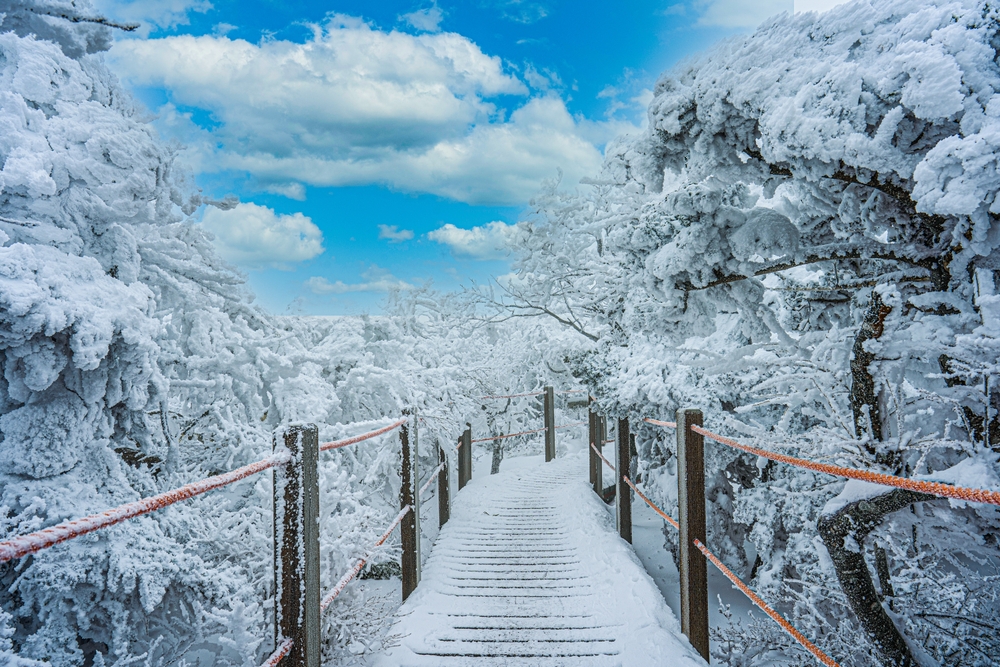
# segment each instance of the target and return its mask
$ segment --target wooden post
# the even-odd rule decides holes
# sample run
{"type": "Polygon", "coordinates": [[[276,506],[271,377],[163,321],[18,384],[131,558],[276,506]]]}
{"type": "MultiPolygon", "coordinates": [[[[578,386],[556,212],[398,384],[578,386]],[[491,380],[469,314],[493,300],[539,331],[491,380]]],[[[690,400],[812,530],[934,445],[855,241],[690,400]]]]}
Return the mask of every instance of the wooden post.
{"type": "MultiPolygon", "coordinates": [[[[588,417],[588,427],[589,442],[591,446],[589,452],[589,460],[590,482],[595,492],[602,497],[602,462],[594,449],[595,446],[599,452],[603,443],[600,437],[600,419],[591,406],[588,417]]],[[[593,405],[593,398],[589,400],[593,405]]]]}
{"type": "Polygon", "coordinates": [[[472,443],[471,424],[467,424],[467,428],[462,434],[458,451],[458,479],[459,491],[472,479],[472,443]]]}
{"type": "Polygon", "coordinates": [[[676,412],[677,434],[678,482],[681,610],[681,629],[692,645],[705,659],[709,660],[709,644],[707,566],[706,560],[694,544],[695,539],[706,543],[706,522],[703,436],[690,430],[692,425],[702,426],[703,420],[701,411],[696,409],[681,409],[676,412]]]}
{"type": "Polygon", "coordinates": [[[400,430],[400,438],[402,454],[401,475],[400,508],[402,509],[409,505],[412,509],[401,522],[401,544],[402,548],[401,559],[402,598],[404,602],[418,585],[420,575],[418,478],[416,448],[410,442],[409,424],[404,424],[400,430]]]}
{"type": "Polygon", "coordinates": [[[294,639],[293,647],[283,663],[284,667],[320,667],[320,593],[319,516],[319,490],[318,467],[319,446],[318,429],[314,424],[294,424],[274,433],[274,449],[286,448],[291,454],[290,462],[275,470],[273,492],[275,611],[275,647],[286,638],[294,639]]]}
{"type": "Polygon", "coordinates": [[[545,445],[545,458],[546,462],[553,460],[556,456],[555,412],[554,397],[554,390],[552,386],[546,386],[544,389],[544,407],[545,445]]]}
{"type": "Polygon", "coordinates": [[[620,536],[627,542],[632,543],[631,491],[624,479],[629,474],[631,459],[631,442],[628,418],[619,418],[618,422],[616,452],[616,522],[620,536]]]}
{"type": "Polygon", "coordinates": [[[442,467],[438,475],[438,492],[439,514],[439,528],[444,526],[450,517],[450,472],[446,452],[439,445],[439,457],[442,467]]]}

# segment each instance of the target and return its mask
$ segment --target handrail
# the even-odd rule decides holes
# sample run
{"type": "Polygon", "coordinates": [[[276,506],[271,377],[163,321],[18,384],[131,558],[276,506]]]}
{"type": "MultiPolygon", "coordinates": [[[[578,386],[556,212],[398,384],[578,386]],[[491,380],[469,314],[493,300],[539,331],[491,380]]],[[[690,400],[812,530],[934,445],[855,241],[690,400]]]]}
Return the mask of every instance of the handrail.
{"type": "MultiPolygon", "coordinates": [[[[828,667],[839,667],[838,663],[817,647],[742,581],[713,553],[699,540],[695,539],[693,543],[720,571],[726,577],[757,606],[775,621],[789,634],[822,663],[828,667]]],[[[623,475],[623,479],[649,507],[676,529],[680,530],[680,524],[667,514],[640,491],[637,487],[628,477],[623,475]]]]}
{"type": "Polygon", "coordinates": [[[1000,505],[1000,492],[988,490],[953,486],[945,483],[905,478],[887,474],[810,461],[773,452],[743,444],[731,439],[714,433],[698,426],[692,426],[691,430],[722,444],[752,454],[812,471],[933,495],[941,497],[987,504],[1000,505]]]}
{"type": "Polygon", "coordinates": [[[287,452],[274,455],[227,473],[214,476],[147,498],[122,505],[104,512],[69,521],[31,533],[13,537],[0,543],[0,563],[29,555],[63,542],[125,521],[160,509],[236,482],[263,471],[288,462],[289,456],[287,452]]]}
{"type": "Polygon", "coordinates": [[[388,426],[366,433],[341,440],[332,442],[324,443],[319,446],[320,451],[325,451],[333,449],[340,448],[361,442],[389,432],[401,426],[406,423],[405,417],[388,426]]]}
{"type": "Polygon", "coordinates": [[[412,510],[412,506],[408,505],[401,510],[384,534],[376,541],[363,558],[360,558],[356,564],[341,579],[334,587],[323,599],[320,606],[321,612],[326,610],[329,606],[343,590],[350,581],[354,579],[364,566],[370,557],[373,550],[385,543],[385,542],[407,514],[412,510]]]}

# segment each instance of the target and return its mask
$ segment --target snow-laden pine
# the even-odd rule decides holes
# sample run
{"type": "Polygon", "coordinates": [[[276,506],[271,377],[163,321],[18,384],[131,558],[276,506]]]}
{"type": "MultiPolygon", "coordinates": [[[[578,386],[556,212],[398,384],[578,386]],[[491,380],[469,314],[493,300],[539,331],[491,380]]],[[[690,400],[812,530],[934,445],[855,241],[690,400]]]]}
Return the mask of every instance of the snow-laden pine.
{"type": "MultiPolygon", "coordinates": [[[[1000,27],[996,3],[973,0],[877,0],[844,4],[824,14],[782,15],[659,78],[644,131],[610,145],[603,171],[572,194],[551,186],[534,201],[537,215],[521,225],[520,277],[507,286],[503,310],[509,314],[549,314],[598,343],[593,351],[577,357],[576,370],[612,414],[669,418],[677,407],[701,407],[711,428],[758,445],[858,468],[1000,489],[997,286],[1000,238],[997,121],[1000,110],[1000,27]]],[[[845,665],[904,664],[993,665],[999,650],[998,513],[994,507],[927,499],[882,488],[860,495],[839,480],[748,457],[707,442],[710,546],[821,646],[845,665]]],[[[733,665],[804,660],[776,628],[744,623],[719,637],[719,659],[733,665]]],[[[672,433],[643,426],[638,438],[644,477],[668,506],[675,503],[672,433]]]]}

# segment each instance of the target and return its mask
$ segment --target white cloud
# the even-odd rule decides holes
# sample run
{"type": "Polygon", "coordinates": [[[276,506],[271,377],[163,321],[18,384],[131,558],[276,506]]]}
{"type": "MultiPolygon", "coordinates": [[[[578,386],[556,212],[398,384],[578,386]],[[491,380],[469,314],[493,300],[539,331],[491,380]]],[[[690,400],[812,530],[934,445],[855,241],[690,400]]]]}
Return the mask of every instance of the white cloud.
{"type": "Polygon", "coordinates": [[[410,230],[399,230],[397,225],[392,225],[378,224],[379,233],[378,238],[387,240],[391,243],[397,243],[414,238],[414,232],[410,230]]]}
{"type": "Polygon", "coordinates": [[[266,191],[299,201],[304,201],[306,197],[305,187],[300,183],[268,183],[262,188],[266,191]]]}
{"type": "Polygon", "coordinates": [[[699,25],[739,28],[755,28],[767,18],[780,13],[793,11],[793,0],[697,0],[695,8],[705,7],[698,21],[699,25]]]}
{"type": "Polygon", "coordinates": [[[136,22],[141,24],[139,34],[146,36],[155,28],[166,29],[181,25],[189,25],[189,12],[205,13],[214,7],[209,0],[93,0],[94,7],[102,14],[113,20],[121,22],[136,22]]]}
{"type": "Polygon", "coordinates": [[[323,277],[315,276],[308,279],[305,283],[306,287],[316,294],[339,294],[363,292],[371,292],[382,293],[397,290],[412,290],[414,286],[394,276],[389,272],[373,264],[368,270],[364,271],[361,275],[365,282],[348,284],[338,280],[332,283],[323,277]]]}
{"type": "Polygon", "coordinates": [[[415,29],[427,32],[438,32],[440,29],[440,24],[444,17],[444,13],[438,6],[435,1],[430,8],[419,9],[412,12],[400,15],[400,20],[404,21],[415,29]]]}
{"type": "MultiPolygon", "coordinates": [[[[596,172],[602,160],[601,147],[623,129],[618,125],[591,124],[571,116],[561,98],[551,93],[531,98],[525,84],[504,70],[500,58],[486,55],[468,38],[453,33],[419,34],[377,30],[360,20],[336,15],[305,43],[275,40],[254,44],[221,36],[176,36],[160,39],[119,41],[110,52],[117,73],[132,84],[166,88],[173,103],[207,110],[219,125],[206,131],[185,118],[161,119],[161,127],[172,122],[173,137],[192,147],[186,160],[196,171],[229,170],[249,172],[261,185],[297,183],[323,187],[382,183],[403,191],[424,192],[472,203],[521,204],[537,192],[540,181],[563,169],[570,184],[596,172]],[[527,99],[508,116],[489,100],[502,96],[521,96],[527,99]]],[[[183,116],[170,106],[161,116],[183,116]]]]}
{"type": "Polygon", "coordinates": [[[820,12],[824,12],[849,0],[794,0],[794,9],[795,13],[814,11],[820,12]]]}
{"type": "Polygon", "coordinates": [[[214,235],[216,247],[223,258],[238,265],[250,268],[259,268],[267,266],[286,268],[288,264],[310,259],[324,252],[322,232],[309,218],[300,213],[277,215],[273,209],[251,203],[241,203],[228,211],[210,207],[206,210],[201,225],[214,235]]]}
{"type": "Polygon", "coordinates": [[[548,16],[549,10],[544,4],[527,0],[500,0],[499,4],[504,18],[520,23],[527,24],[532,24],[548,16]]]}
{"type": "Polygon", "coordinates": [[[517,229],[517,225],[508,225],[501,221],[494,221],[485,225],[466,229],[459,228],[449,223],[436,230],[429,232],[428,238],[449,247],[455,255],[484,260],[505,258],[508,254],[517,229]]]}

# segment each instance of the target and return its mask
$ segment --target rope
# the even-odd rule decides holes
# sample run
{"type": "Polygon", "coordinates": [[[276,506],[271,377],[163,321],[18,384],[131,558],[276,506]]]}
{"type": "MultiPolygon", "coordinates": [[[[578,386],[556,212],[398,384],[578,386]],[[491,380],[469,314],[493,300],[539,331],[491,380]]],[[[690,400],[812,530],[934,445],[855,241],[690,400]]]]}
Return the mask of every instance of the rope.
{"type": "Polygon", "coordinates": [[[691,426],[691,430],[720,443],[752,454],[812,471],[903,489],[954,499],[996,505],[1000,505],[1000,492],[952,486],[944,483],[910,479],[881,473],[853,469],[830,464],[818,463],[765,450],[750,446],[711,432],[698,426],[691,426]]]}
{"type": "Polygon", "coordinates": [[[404,418],[388,426],[366,433],[341,440],[321,444],[319,449],[322,451],[345,447],[365,440],[370,439],[391,431],[405,424],[407,420],[404,418]]]}
{"type": "Polygon", "coordinates": [[[543,391],[541,392],[536,392],[516,394],[506,395],[492,395],[484,396],[480,397],[480,400],[495,399],[501,399],[523,397],[537,396],[546,393],[543,391]]]}
{"type": "Polygon", "coordinates": [[[608,439],[601,442],[602,447],[605,444],[610,444],[616,442],[615,439],[608,439]]]}
{"type": "MultiPolygon", "coordinates": [[[[695,539],[694,544],[730,581],[788,633],[822,663],[828,667],[840,667],[837,663],[811,642],[771,607],[730,570],[711,552],[704,545],[701,541],[695,539]]],[[[627,476],[623,476],[624,480],[649,507],[676,529],[680,528],[679,523],[672,518],[645,496],[627,476]]]]}
{"type": "Polygon", "coordinates": [[[62,523],[55,526],[0,542],[0,563],[26,556],[63,542],[163,508],[176,503],[233,483],[263,471],[288,462],[289,454],[277,454],[227,473],[214,476],[147,498],[119,506],[101,513],[62,523]]]}
{"type": "Polygon", "coordinates": [[[511,434],[475,439],[471,440],[471,443],[483,442],[510,438],[541,432],[546,430],[546,428],[540,428],[511,434]]]}
{"type": "Polygon", "coordinates": [[[430,486],[439,473],[445,466],[447,462],[442,462],[430,475],[426,481],[420,489],[418,493],[418,497],[422,497],[425,492],[430,486]]]}
{"type": "Polygon", "coordinates": [[[294,643],[291,638],[286,638],[271,655],[260,667],[276,667],[281,661],[290,651],[294,643]]]}
{"type": "Polygon", "coordinates": [[[352,569],[347,572],[321,602],[321,613],[326,610],[329,606],[351,581],[360,573],[374,549],[385,543],[385,542],[407,514],[412,510],[412,506],[408,505],[401,510],[384,534],[374,544],[365,556],[358,561],[352,569]]]}
{"type": "Polygon", "coordinates": [[[615,466],[611,464],[611,463],[600,451],[592,442],[591,447],[604,462],[612,471],[616,471],[615,466]]]}
{"type": "Polygon", "coordinates": [[[828,667],[839,667],[838,663],[831,658],[811,642],[778,613],[768,605],[751,589],[733,573],[711,552],[696,538],[694,544],[731,582],[753,601],[756,605],[776,622],[789,634],[805,648],[818,660],[828,667]]]}
{"type": "Polygon", "coordinates": [[[644,418],[643,421],[654,425],[671,428],[677,428],[676,422],[661,421],[649,418],[644,418]]]}
{"type": "Polygon", "coordinates": [[[624,481],[628,484],[637,495],[659,515],[666,521],[676,529],[680,529],[679,523],[667,514],[655,504],[638,489],[634,483],[630,480],[628,476],[623,476],[624,481]]]}
{"type": "Polygon", "coordinates": [[[580,425],[584,425],[590,423],[587,421],[581,421],[579,422],[569,423],[567,424],[555,426],[556,430],[580,425]]]}

